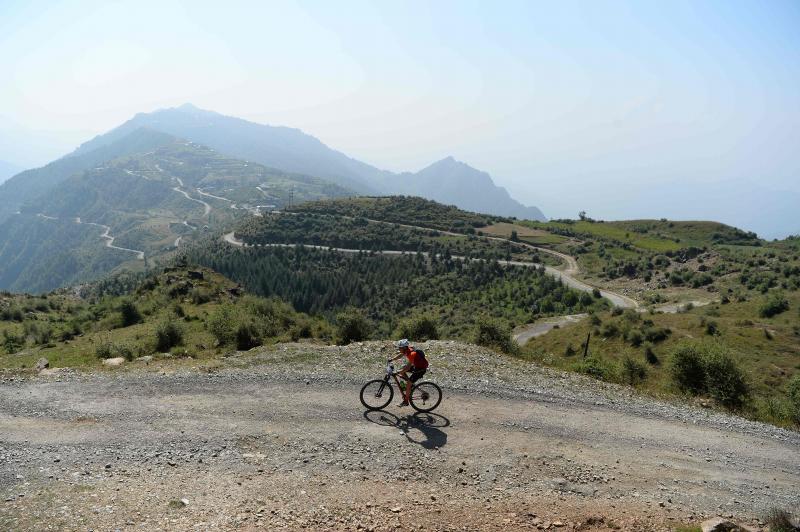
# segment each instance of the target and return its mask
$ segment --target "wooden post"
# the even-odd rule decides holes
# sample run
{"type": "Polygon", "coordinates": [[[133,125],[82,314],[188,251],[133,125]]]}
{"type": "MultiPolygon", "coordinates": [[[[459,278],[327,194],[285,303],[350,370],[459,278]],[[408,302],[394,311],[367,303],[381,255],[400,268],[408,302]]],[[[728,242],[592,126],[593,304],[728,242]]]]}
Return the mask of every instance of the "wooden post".
{"type": "Polygon", "coordinates": [[[587,357],[588,353],[589,344],[591,333],[589,333],[588,332],[587,337],[585,344],[583,357],[584,359],[587,357]]]}

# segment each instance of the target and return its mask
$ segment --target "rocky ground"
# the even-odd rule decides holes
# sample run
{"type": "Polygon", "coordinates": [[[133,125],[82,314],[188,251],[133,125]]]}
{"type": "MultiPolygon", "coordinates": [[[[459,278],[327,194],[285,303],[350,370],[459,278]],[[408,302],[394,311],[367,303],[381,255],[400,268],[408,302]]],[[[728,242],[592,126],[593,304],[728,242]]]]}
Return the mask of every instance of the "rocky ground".
{"type": "Polygon", "coordinates": [[[393,405],[384,411],[366,412],[357,399],[361,382],[380,376],[386,356],[392,352],[388,344],[368,343],[339,348],[302,344],[278,345],[232,356],[219,363],[160,361],[136,362],[95,374],[68,372],[2,377],[0,384],[0,530],[189,530],[230,529],[619,530],[668,530],[718,514],[759,529],[759,519],[771,508],[800,508],[800,434],[707,410],[654,401],[624,388],[534,366],[475,347],[451,342],[423,343],[433,365],[428,376],[443,387],[446,399],[433,414],[417,414],[393,405]]]}

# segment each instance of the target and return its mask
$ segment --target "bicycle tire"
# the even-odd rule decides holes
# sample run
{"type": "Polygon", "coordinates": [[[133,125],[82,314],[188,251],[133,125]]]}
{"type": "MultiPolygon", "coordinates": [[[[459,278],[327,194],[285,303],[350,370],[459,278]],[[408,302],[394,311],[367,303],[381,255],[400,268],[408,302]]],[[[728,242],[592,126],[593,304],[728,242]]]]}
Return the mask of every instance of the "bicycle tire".
{"type": "Polygon", "coordinates": [[[436,384],[430,381],[423,381],[415,384],[411,391],[410,404],[417,412],[430,412],[437,408],[441,402],[442,398],[442,392],[440,387],[436,384]],[[416,394],[418,390],[422,390],[422,395],[416,394]],[[429,387],[431,390],[424,390],[429,387]]]}
{"type": "Polygon", "coordinates": [[[393,398],[394,390],[391,384],[381,379],[376,379],[368,382],[362,387],[360,394],[361,403],[369,410],[381,410],[390,404],[393,398]],[[373,404],[372,404],[366,400],[370,398],[370,394],[375,398],[388,397],[384,403],[377,401],[373,404]],[[374,392],[370,390],[368,393],[368,387],[377,385],[374,392]],[[385,392],[388,388],[388,394],[385,392]]]}

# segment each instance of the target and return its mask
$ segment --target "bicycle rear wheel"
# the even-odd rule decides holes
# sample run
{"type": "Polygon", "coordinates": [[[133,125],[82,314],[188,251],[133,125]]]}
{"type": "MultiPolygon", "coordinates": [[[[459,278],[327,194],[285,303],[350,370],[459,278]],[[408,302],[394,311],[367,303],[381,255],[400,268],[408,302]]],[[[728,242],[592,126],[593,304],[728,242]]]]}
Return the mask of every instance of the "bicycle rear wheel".
{"type": "Polygon", "coordinates": [[[369,410],[379,410],[385,408],[392,400],[394,392],[393,387],[385,380],[380,380],[376,379],[368,382],[362,388],[360,394],[360,399],[363,405],[369,410]]]}
{"type": "Polygon", "coordinates": [[[430,412],[439,406],[442,398],[442,392],[438,385],[429,381],[423,381],[415,384],[411,391],[410,403],[413,408],[419,412],[430,412]]]}

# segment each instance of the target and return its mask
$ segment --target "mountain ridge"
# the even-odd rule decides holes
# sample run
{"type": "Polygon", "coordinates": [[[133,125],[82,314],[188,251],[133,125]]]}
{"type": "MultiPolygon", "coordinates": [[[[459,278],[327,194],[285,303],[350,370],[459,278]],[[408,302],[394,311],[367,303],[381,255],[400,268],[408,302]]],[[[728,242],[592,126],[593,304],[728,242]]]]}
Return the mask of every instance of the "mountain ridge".
{"type": "Polygon", "coordinates": [[[295,128],[261,124],[200,109],[190,103],[178,107],[157,110],[150,113],[139,113],[121,125],[82,144],[70,156],[80,155],[98,147],[137,127],[147,127],[208,146],[228,156],[257,162],[273,168],[321,177],[365,195],[404,194],[425,197],[471,210],[492,214],[545,220],[543,213],[537,207],[528,207],[513,199],[506,189],[496,185],[489,174],[476,169],[447,157],[415,173],[410,172],[396,173],[380,169],[351,157],[326,145],[315,137],[295,128]],[[438,163],[450,162],[442,176],[443,182],[436,184],[438,163]],[[463,185],[465,178],[480,186],[476,191],[463,185]],[[435,195],[430,189],[435,185],[435,195]]]}

